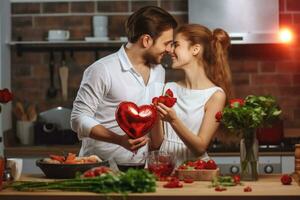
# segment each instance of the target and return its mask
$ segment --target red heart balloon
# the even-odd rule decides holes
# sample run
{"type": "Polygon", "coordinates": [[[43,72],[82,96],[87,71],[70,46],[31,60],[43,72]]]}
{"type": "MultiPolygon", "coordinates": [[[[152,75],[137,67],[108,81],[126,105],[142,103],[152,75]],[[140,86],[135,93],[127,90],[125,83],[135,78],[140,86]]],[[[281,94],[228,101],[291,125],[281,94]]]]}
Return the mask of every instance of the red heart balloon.
{"type": "Polygon", "coordinates": [[[139,107],[134,103],[132,102],[121,102],[118,107],[116,111],[115,115],[117,122],[121,128],[129,137],[134,138],[138,138],[143,136],[149,132],[153,126],[155,122],[157,116],[157,112],[155,107],[152,105],[143,105],[139,107]]]}

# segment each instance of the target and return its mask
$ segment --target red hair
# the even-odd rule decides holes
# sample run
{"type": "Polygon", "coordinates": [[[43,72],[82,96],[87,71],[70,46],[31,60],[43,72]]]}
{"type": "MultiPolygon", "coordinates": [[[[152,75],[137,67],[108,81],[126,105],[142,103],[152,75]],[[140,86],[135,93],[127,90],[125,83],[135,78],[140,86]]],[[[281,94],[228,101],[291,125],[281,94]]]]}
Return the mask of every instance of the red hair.
{"type": "Polygon", "coordinates": [[[228,34],[224,30],[217,28],[213,32],[204,26],[196,24],[185,24],[180,27],[176,32],[181,34],[189,41],[191,45],[200,44],[203,48],[203,54],[201,58],[199,58],[199,62],[202,62],[204,65],[205,72],[209,79],[216,85],[222,88],[226,95],[227,99],[229,99],[231,95],[231,73],[230,68],[228,62],[228,49],[230,46],[230,38],[228,34]]]}

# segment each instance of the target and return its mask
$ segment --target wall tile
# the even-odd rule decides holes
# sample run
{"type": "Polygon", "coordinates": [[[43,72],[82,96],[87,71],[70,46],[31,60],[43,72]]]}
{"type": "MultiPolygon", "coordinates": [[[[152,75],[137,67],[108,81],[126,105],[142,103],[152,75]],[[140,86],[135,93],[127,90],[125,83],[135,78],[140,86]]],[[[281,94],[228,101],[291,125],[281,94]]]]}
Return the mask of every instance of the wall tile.
{"type": "Polygon", "coordinates": [[[161,0],[161,7],[166,10],[169,11],[185,11],[185,13],[188,9],[188,1],[186,0],[161,0]]]}
{"type": "Polygon", "coordinates": [[[255,85],[287,85],[291,85],[292,81],[292,79],[291,75],[287,74],[286,75],[284,74],[273,75],[267,74],[261,75],[253,74],[252,77],[252,84],[255,85]]]}
{"type": "Polygon", "coordinates": [[[129,12],[128,1],[98,1],[97,4],[97,8],[98,12],[129,12]]]}
{"type": "Polygon", "coordinates": [[[145,6],[158,6],[158,2],[156,1],[131,1],[132,8],[131,12],[132,10],[133,12],[145,6]]]}
{"type": "Polygon", "coordinates": [[[33,26],[32,18],[31,16],[27,17],[23,17],[23,16],[21,17],[12,17],[12,27],[13,29],[18,28],[27,28],[25,27],[29,28],[33,26]]]}
{"type": "Polygon", "coordinates": [[[11,6],[11,11],[12,9],[11,13],[14,14],[31,14],[40,13],[40,3],[12,3],[11,6]]]}
{"type": "Polygon", "coordinates": [[[69,3],[61,2],[57,3],[43,3],[42,5],[43,11],[42,9],[43,13],[68,13],[69,11],[69,3]]]}
{"type": "Polygon", "coordinates": [[[86,1],[84,2],[71,2],[70,4],[71,8],[71,12],[74,13],[91,13],[95,12],[95,6],[96,2],[90,1],[86,1]]]}
{"type": "Polygon", "coordinates": [[[286,5],[287,11],[300,11],[300,4],[299,0],[286,0],[286,5]]]}

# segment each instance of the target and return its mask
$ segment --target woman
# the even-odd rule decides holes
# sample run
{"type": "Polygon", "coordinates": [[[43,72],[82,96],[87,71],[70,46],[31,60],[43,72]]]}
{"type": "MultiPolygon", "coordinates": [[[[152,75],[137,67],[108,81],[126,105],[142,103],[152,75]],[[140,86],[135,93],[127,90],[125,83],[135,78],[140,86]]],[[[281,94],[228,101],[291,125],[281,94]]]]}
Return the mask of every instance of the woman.
{"type": "Polygon", "coordinates": [[[160,118],[152,130],[150,136],[151,142],[150,147],[153,150],[158,149],[175,154],[177,159],[176,166],[187,160],[198,158],[205,160],[209,159],[206,150],[219,125],[215,118],[215,114],[219,111],[223,109],[227,98],[229,98],[231,77],[227,57],[227,50],[230,45],[230,39],[227,33],[221,29],[217,29],[212,32],[207,28],[203,26],[195,24],[188,24],[180,27],[176,33],[172,58],[173,63],[172,68],[184,70],[185,75],[185,79],[178,82],[170,82],[165,85],[163,95],[167,89],[171,89],[177,99],[177,103],[171,108],[170,108],[159,102],[157,106],[160,118]]]}

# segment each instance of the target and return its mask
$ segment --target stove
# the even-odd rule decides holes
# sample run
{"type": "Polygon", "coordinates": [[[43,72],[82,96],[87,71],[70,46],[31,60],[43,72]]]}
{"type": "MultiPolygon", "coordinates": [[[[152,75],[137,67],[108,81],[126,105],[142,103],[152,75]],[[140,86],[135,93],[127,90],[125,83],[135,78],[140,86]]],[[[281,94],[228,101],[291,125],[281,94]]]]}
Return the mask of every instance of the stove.
{"type": "MultiPolygon", "coordinates": [[[[284,138],[280,144],[276,145],[259,145],[259,159],[258,166],[259,174],[271,174],[292,173],[294,170],[294,145],[300,143],[300,137],[293,138],[284,138]]],[[[239,148],[239,144],[232,144],[226,145],[221,142],[215,139],[211,144],[208,149],[209,154],[211,154],[212,159],[214,159],[218,165],[222,174],[227,175],[231,175],[240,173],[240,158],[239,154],[240,150],[239,148]],[[220,155],[218,153],[227,153],[220,155]]]]}

